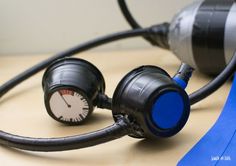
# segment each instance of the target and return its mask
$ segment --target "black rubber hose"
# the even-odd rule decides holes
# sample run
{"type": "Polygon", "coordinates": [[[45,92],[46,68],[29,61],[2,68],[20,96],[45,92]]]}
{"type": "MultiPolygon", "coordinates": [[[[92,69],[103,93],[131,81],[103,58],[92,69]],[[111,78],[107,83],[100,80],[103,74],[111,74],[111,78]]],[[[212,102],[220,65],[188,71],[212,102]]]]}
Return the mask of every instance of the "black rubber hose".
{"type": "Polygon", "coordinates": [[[52,57],[43,61],[44,62],[39,63],[25,71],[3,84],[0,88],[0,97],[1,97],[14,87],[30,77],[37,73],[45,68],[54,61],[60,58],[67,57],[71,56],[76,54],[93,48],[101,45],[115,41],[122,39],[133,37],[149,35],[150,33],[150,28],[146,28],[142,29],[138,29],[121,32],[109,35],[95,39],[67,50],[52,57]]]}
{"type": "MultiPolygon", "coordinates": [[[[142,28],[137,22],[132,15],[129,10],[125,1],[126,0],[118,0],[118,2],[121,12],[122,10],[123,16],[124,16],[126,20],[130,25],[133,29],[137,29],[142,28]]],[[[144,37],[147,41],[153,45],[158,46],[159,46],[156,42],[155,40],[154,40],[150,37],[144,37]]]]}
{"type": "Polygon", "coordinates": [[[192,105],[202,100],[210,95],[221,87],[227,80],[231,78],[231,77],[236,71],[236,51],[230,62],[226,67],[219,75],[206,85],[200,89],[189,95],[191,105],[192,105]]]}
{"type": "MultiPolygon", "coordinates": [[[[75,47],[64,52],[58,54],[42,62],[27,70],[8,81],[0,87],[0,97],[1,97],[14,87],[35,74],[40,71],[46,67],[55,60],[61,58],[73,55],[90,49],[101,45],[107,43],[121,39],[138,36],[143,36],[153,34],[151,35],[159,35],[156,33],[151,34],[153,33],[152,32],[153,27],[144,29],[139,29],[128,31],[126,31],[110,35],[96,39],[75,47]]],[[[228,79],[232,76],[236,69],[236,65],[235,55],[230,62],[224,70],[212,81],[200,89],[189,95],[190,99],[190,101],[192,105],[198,102],[207,97],[222,86],[228,79]]]]}
{"type": "MultiPolygon", "coordinates": [[[[129,124],[124,119],[107,128],[87,134],[69,137],[55,138],[46,139],[42,138],[35,138],[23,137],[15,135],[0,131],[0,144],[17,148],[26,150],[43,151],[48,151],[69,150],[88,147],[92,146],[112,140],[116,139],[130,133],[130,129],[129,124]]],[[[2,96],[14,87],[31,76],[35,74],[43,69],[56,59],[74,55],[75,54],[92,48],[103,44],[117,40],[130,37],[150,35],[150,28],[145,29],[137,29],[135,30],[122,32],[96,39],[68,50],[64,52],[54,56],[46,60],[27,70],[9,81],[0,87],[0,96],[2,96]]],[[[211,94],[226,82],[232,75],[235,71],[236,65],[236,56],[234,56],[229,64],[219,76],[202,88],[190,95],[191,104],[194,104],[199,101],[205,98],[211,94]]]]}
{"type": "Polygon", "coordinates": [[[130,25],[133,29],[137,29],[142,28],[137,22],[132,15],[129,10],[125,1],[126,0],[118,0],[118,3],[121,11],[126,20],[130,25]]]}
{"type": "MultiPolygon", "coordinates": [[[[123,119],[120,120],[113,125],[104,129],[86,134],[74,136],[57,138],[36,138],[26,137],[15,135],[2,131],[0,131],[0,144],[11,147],[25,150],[38,151],[60,151],[84,148],[107,142],[121,137],[130,133],[129,123],[123,119]]],[[[0,87],[0,96],[2,96],[17,85],[40,71],[46,67],[54,61],[60,58],[71,56],[80,52],[85,51],[103,44],[122,39],[130,37],[149,35],[150,31],[150,27],[146,29],[139,29],[121,32],[96,39],[70,49],[66,51],[56,55],[38,64],[18,75],[12,79],[8,81],[0,87]]]]}
{"type": "Polygon", "coordinates": [[[111,126],[108,127],[97,131],[86,134],[76,136],[72,136],[59,138],[38,138],[24,137],[7,133],[2,131],[0,131],[0,144],[14,148],[25,150],[34,151],[50,152],[57,151],[62,151],[78,149],[94,146],[103,143],[117,139],[124,136],[128,134],[130,134],[130,127],[128,123],[123,119],[121,119],[111,126]]]}

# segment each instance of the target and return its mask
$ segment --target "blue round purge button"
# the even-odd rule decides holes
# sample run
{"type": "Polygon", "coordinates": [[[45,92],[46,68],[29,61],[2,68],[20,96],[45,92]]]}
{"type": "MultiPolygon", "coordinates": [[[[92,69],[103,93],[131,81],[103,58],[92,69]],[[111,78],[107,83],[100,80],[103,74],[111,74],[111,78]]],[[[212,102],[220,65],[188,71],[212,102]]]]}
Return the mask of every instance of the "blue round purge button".
{"type": "Polygon", "coordinates": [[[183,99],[179,93],[172,91],[170,91],[159,96],[153,106],[151,112],[152,119],[156,126],[157,125],[159,128],[164,129],[170,129],[176,127],[182,117],[184,109],[184,103],[183,99]]]}

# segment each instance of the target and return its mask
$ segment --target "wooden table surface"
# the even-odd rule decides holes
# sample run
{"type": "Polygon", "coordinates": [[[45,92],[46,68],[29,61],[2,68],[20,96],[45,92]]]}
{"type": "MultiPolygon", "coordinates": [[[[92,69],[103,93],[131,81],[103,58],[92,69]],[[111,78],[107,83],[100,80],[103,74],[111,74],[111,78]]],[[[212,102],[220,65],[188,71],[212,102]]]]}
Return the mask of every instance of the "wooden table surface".
{"type": "MultiPolygon", "coordinates": [[[[171,138],[154,141],[142,140],[138,140],[127,136],[111,142],[94,147],[83,149],[64,152],[58,152],[48,153],[23,151],[1,146],[0,147],[0,159],[1,165],[34,166],[60,166],[64,165],[68,166],[89,165],[110,165],[114,166],[123,165],[133,166],[142,165],[159,165],[163,166],[168,165],[175,165],[183,156],[209,129],[214,124],[220,113],[226,99],[230,87],[230,83],[228,83],[214,94],[205,100],[193,106],[191,114],[187,124],[183,130],[177,135],[171,138]]],[[[110,111],[106,110],[96,109],[88,122],[81,126],[66,126],[54,121],[47,113],[43,101],[43,93],[41,85],[41,81],[43,72],[41,72],[18,86],[0,100],[0,122],[1,130],[25,136],[42,137],[56,137],[72,135],[91,131],[102,128],[109,125],[113,122],[110,111]]],[[[166,51],[155,49],[146,50],[106,52],[88,52],[75,56],[88,60],[96,65],[103,72],[106,82],[106,91],[109,96],[112,96],[114,89],[123,76],[132,69],[141,65],[149,64],[159,66],[166,70],[172,76],[176,71],[180,62],[174,55],[166,51]]],[[[19,55],[11,56],[0,56],[0,85],[25,69],[52,55],[19,55]]],[[[212,79],[195,71],[187,89],[189,93],[197,89],[212,79]]]]}

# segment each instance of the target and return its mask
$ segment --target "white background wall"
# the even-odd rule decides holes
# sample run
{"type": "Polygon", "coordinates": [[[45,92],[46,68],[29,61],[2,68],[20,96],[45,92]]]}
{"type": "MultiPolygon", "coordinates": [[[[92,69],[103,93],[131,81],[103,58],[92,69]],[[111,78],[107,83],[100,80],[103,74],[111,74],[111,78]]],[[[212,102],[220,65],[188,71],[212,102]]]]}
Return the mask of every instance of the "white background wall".
{"type": "MultiPolygon", "coordinates": [[[[0,54],[28,54],[51,53],[57,52],[69,47],[76,45],[90,39],[106,34],[130,28],[120,13],[117,3],[117,0],[0,0],[0,54]]],[[[128,4],[131,10],[134,15],[142,25],[146,26],[164,21],[170,21],[176,12],[195,0],[128,0],[128,4]]],[[[108,45],[101,48],[103,50],[118,49],[146,48],[150,46],[141,39],[135,39],[108,45]]]]}

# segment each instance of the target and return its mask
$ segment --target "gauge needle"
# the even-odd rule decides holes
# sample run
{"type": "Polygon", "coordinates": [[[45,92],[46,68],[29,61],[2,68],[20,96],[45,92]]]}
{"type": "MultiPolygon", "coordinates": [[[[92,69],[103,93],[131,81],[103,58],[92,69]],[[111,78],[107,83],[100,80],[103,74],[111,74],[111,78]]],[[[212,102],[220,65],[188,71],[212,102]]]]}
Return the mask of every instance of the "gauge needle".
{"type": "Polygon", "coordinates": [[[59,93],[61,97],[69,109],[70,107],[71,109],[71,105],[69,104],[68,103],[65,99],[63,95],[60,93],[59,93]]]}

